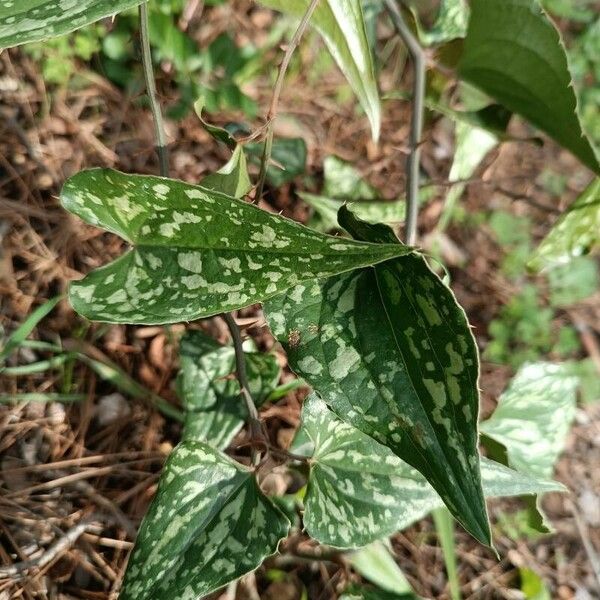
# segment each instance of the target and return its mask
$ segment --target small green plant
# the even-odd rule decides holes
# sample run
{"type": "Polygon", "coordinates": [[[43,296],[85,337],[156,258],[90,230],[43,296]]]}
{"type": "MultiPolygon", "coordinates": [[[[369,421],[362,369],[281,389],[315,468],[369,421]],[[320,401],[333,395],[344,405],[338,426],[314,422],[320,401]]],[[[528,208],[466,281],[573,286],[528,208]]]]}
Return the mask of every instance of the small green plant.
{"type": "MultiPolygon", "coordinates": [[[[188,75],[218,64],[227,83],[236,84],[233,71],[245,68],[247,57],[225,36],[199,57],[163,16],[153,17],[140,0],[84,0],[66,7],[51,0],[38,0],[36,7],[20,12],[10,2],[0,4],[0,46],[38,40],[69,31],[138,4],[144,76],[155,121],[162,176],[134,175],[107,169],[87,169],[66,180],[61,195],[62,205],[85,222],[121,237],[130,247],[121,257],[70,284],[69,299],[76,312],[92,320],[114,323],[165,324],[223,315],[231,334],[232,347],[223,347],[198,335],[183,338],[180,411],[165,403],[157,406],[185,423],[182,440],[166,462],[156,494],[140,528],[120,594],[122,600],[192,599],[207,595],[258,567],[266,557],[275,553],[290,530],[289,512],[260,488],[268,454],[305,473],[302,525],[318,543],[344,550],[367,546],[442,506],[481,544],[494,546],[485,500],[487,496],[537,494],[561,488],[548,478],[574,407],[531,414],[532,403],[550,392],[565,403],[572,397],[577,379],[551,365],[532,365],[520,373],[490,419],[480,425],[489,443],[504,448],[502,459],[517,470],[479,456],[479,355],[467,318],[449,287],[431,269],[416,243],[426,63],[424,53],[395,0],[385,0],[386,13],[414,62],[413,111],[409,143],[404,244],[387,224],[363,220],[344,203],[336,210],[337,225],[348,237],[329,236],[244,201],[251,188],[260,199],[277,148],[272,131],[287,65],[309,22],[315,26],[348,80],[370,122],[374,141],[380,136],[381,111],[374,64],[359,0],[268,0],[264,2],[301,20],[286,50],[263,127],[242,139],[204,123],[214,137],[232,147],[231,161],[197,185],[168,178],[168,159],[152,75],[151,39],[158,36],[157,58],[175,62],[188,75]],[[299,435],[289,451],[272,445],[257,410],[275,391],[277,368],[270,356],[246,351],[231,311],[261,302],[269,328],[286,352],[290,368],[313,389],[304,404],[299,435]],[[259,179],[253,187],[245,166],[248,138],[262,141],[259,179]],[[247,426],[249,454],[223,452],[244,422],[247,426]],[[537,424],[527,445],[515,421],[537,424]],[[235,371],[237,382],[221,379],[235,371]]],[[[557,31],[535,0],[474,0],[470,3],[444,1],[433,44],[464,37],[456,75],[554,138],[596,174],[600,170],[594,148],[582,132],[564,50],[557,31]]],[[[214,107],[223,106],[223,100],[208,96],[214,107]]]]}

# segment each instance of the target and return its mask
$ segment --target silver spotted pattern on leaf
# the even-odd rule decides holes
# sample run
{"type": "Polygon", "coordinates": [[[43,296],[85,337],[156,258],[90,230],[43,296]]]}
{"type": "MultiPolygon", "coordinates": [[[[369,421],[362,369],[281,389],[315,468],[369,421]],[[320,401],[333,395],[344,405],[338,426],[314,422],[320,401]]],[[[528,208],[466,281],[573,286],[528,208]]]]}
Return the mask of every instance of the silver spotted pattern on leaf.
{"type": "MultiPolygon", "coordinates": [[[[242,426],[247,417],[247,411],[240,394],[240,387],[235,375],[235,353],[233,347],[222,345],[199,330],[193,330],[186,333],[180,343],[180,370],[177,381],[178,393],[186,414],[183,438],[200,441],[205,441],[220,449],[225,449],[242,426]]],[[[260,406],[277,385],[281,370],[274,355],[256,352],[245,352],[247,376],[250,392],[256,404],[260,406]]]]}
{"type": "Polygon", "coordinates": [[[289,521],[261,492],[251,471],[208,445],[198,442],[184,441],[177,446],[169,458],[162,473],[158,491],[143,521],[126,573],[119,600],[197,600],[258,567],[266,557],[276,552],[280,540],[288,534],[289,521]]]}
{"type": "MultiPolygon", "coordinates": [[[[309,534],[321,543],[342,548],[352,548],[362,546],[409,526],[443,504],[442,500],[419,472],[400,459],[384,446],[337,417],[315,393],[304,402],[302,414],[302,427],[299,439],[306,433],[314,447],[297,449],[311,456],[311,471],[305,500],[304,523],[309,534]]],[[[481,467],[484,492],[487,497],[514,496],[564,490],[560,484],[522,474],[483,457],[481,467]]]]}
{"type": "MultiPolygon", "coordinates": [[[[422,473],[440,494],[455,517],[480,541],[490,544],[490,530],[480,481],[477,442],[478,394],[478,354],[466,317],[452,293],[428,267],[423,257],[413,254],[369,268],[298,286],[288,293],[267,301],[264,306],[269,325],[286,350],[291,368],[306,379],[340,417],[383,444],[422,473]]],[[[346,209],[344,227],[378,242],[395,240],[389,227],[360,222],[346,209]]]]}
{"type": "Polygon", "coordinates": [[[409,253],[411,249],[391,244],[374,244],[342,239],[317,233],[286,218],[266,212],[252,205],[217,192],[175,180],[150,176],[128,175],[108,169],[94,169],[78,173],[66,182],[60,197],[64,206],[90,224],[100,226],[120,236],[133,245],[132,249],[113,262],[88,274],[82,281],[72,282],[70,289],[70,300],[76,311],[93,320],[112,322],[157,324],[196,319],[243,307],[280,293],[306,280],[313,280],[409,253]]]}
{"type": "Polygon", "coordinates": [[[21,44],[45,39],[72,31],[105,17],[112,15],[140,4],[142,0],[0,0],[0,48],[5,48],[21,44]]]}

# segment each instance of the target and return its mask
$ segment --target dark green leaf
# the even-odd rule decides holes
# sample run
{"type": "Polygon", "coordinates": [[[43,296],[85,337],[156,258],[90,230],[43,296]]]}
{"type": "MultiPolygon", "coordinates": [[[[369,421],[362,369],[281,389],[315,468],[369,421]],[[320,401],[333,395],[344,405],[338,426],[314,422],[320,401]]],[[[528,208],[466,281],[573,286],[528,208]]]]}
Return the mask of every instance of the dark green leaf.
{"type": "MultiPolygon", "coordinates": [[[[478,388],[478,358],[476,346],[464,313],[451,292],[429,268],[421,255],[411,255],[370,268],[298,286],[291,292],[265,303],[266,315],[273,332],[286,349],[291,368],[309,382],[339,416],[386,446],[421,472],[440,494],[456,518],[480,541],[490,544],[490,531],[480,480],[477,444],[478,388]]],[[[359,222],[349,211],[341,209],[340,222],[354,237],[388,243],[396,239],[389,227],[359,222]]]]}
{"type": "MultiPolygon", "coordinates": [[[[180,342],[180,372],[178,378],[178,391],[182,404],[186,411],[186,419],[183,435],[184,439],[205,441],[220,449],[225,449],[242,426],[247,417],[247,411],[241,397],[239,384],[235,376],[235,353],[233,347],[222,345],[200,331],[188,331],[180,342]]],[[[275,388],[279,380],[280,370],[275,356],[256,352],[247,352],[245,356],[247,373],[250,391],[255,402],[260,406],[275,388]]]]}
{"type": "MultiPolygon", "coordinates": [[[[434,509],[444,506],[442,500],[419,472],[400,459],[387,448],[331,413],[323,401],[313,394],[304,402],[301,431],[312,441],[313,448],[306,444],[301,447],[304,454],[312,456],[310,477],[305,500],[304,523],[309,534],[321,543],[343,548],[362,546],[406,527],[425,516],[434,509]]],[[[541,493],[564,489],[557,483],[521,474],[483,457],[481,465],[485,497],[512,496],[541,493]]]]}
{"type": "MultiPolygon", "coordinates": [[[[367,38],[362,8],[360,0],[321,0],[314,11],[311,22],[323,38],[331,54],[344,74],[357,96],[370,121],[373,138],[378,140],[380,128],[380,104],[373,62],[367,38]]],[[[309,0],[259,0],[262,4],[270,8],[301,18],[305,13],[309,5],[309,0]]]]}
{"type": "Polygon", "coordinates": [[[211,190],[179,181],[157,177],[130,175],[107,169],[94,169],[76,174],[66,182],[60,197],[64,206],[88,223],[100,226],[122,237],[135,247],[115,261],[90,273],[83,280],[71,283],[70,299],[75,310],[92,320],[127,323],[165,323],[196,319],[247,306],[282,292],[304,281],[327,276],[409,253],[411,249],[391,244],[382,245],[346,240],[320,234],[278,215],[270,214],[252,205],[211,190]]]}
{"type": "Polygon", "coordinates": [[[45,39],[67,33],[103,18],[141,4],[141,0],[58,0],[1,0],[0,5],[0,49],[26,43],[45,39]]]}
{"type": "Polygon", "coordinates": [[[593,171],[600,174],[600,166],[594,150],[584,134],[577,114],[576,97],[573,90],[564,47],[559,34],[536,0],[472,0],[471,5],[471,16],[459,68],[460,76],[479,88],[512,111],[521,115],[569,150],[593,171]]]}
{"type": "MultiPolygon", "coordinates": [[[[279,187],[291,181],[296,177],[304,173],[306,169],[307,149],[305,141],[301,138],[277,138],[272,142],[271,163],[268,167],[266,177],[268,183],[274,187],[279,187]]],[[[264,144],[246,144],[244,147],[250,158],[255,164],[259,165],[262,159],[264,148],[264,144]]]]}
{"type": "Polygon", "coordinates": [[[565,440],[575,413],[576,401],[576,393],[579,381],[570,364],[556,364],[539,362],[527,365],[521,368],[499,400],[497,408],[489,419],[481,423],[480,431],[506,448],[509,465],[522,472],[542,477],[548,477],[552,475],[556,459],[563,448],[565,440]]]}
{"type": "Polygon", "coordinates": [[[289,521],[261,492],[252,471],[207,445],[199,442],[184,441],[177,446],[167,461],[159,485],[158,491],[142,523],[128,567],[119,600],[194,600],[210,593],[258,567],[266,557],[276,552],[280,540],[288,534],[289,521]]]}

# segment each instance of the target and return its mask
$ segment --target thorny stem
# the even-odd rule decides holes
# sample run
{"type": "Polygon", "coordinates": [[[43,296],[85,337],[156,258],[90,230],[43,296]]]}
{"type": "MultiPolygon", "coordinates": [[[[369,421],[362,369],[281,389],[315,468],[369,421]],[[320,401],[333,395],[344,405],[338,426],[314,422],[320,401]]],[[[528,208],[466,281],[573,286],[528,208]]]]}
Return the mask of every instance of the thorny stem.
{"type": "Polygon", "coordinates": [[[405,236],[407,245],[414,245],[417,238],[417,227],[420,168],[420,148],[423,125],[423,117],[425,90],[425,55],[419,43],[405,23],[400,10],[395,0],[384,0],[387,9],[398,34],[406,46],[413,62],[414,70],[414,77],[412,99],[412,110],[410,130],[410,150],[407,160],[407,199],[405,236]]]}
{"type": "MultiPolygon", "coordinates": [[[[265,437],[263,433],[257,409],[249,389],[249,384],[246,369],[245,357],[240,329],[233,317],[230,313],[223,313],[222,316],[226,323],[230,332],[234,348],[236,363],[236,373],[239,384],[240,384],[241,394],[245,402],[249,417],[251,433],[253,439],[262,439],[265,437]]],[[[257,466],[261,460],[260,451],[254,447],[252,447],[251,461],[253,466],[257,466]]]]}
{"type": "Polygon", "coordinates": [[[159,162],[160,175],[164,177],[168,176],[169,169],[168,154],[163,120],[159,102],[157,98],[155,82],[153,72],[150,43],[147,2],[143,2],[139,7],[139,12],[141,40],[142,62],[147,93],[153,118],[155,132],[157,151],[159,162]]]}
{"type": "Polygon", "coordinates": [[[319,0],[311,0],[311,1],[286,49],[283,59],[280,65],[278,75],[274,86],[266,122],[267,130],[264,149],[261,160],[261,164],[258,181],[256,198],[260,199],[262,196],[266,174],[270,162],[273,139],[273,130],[274,122],[277,116],[279,101],[286,73],[293,54],[301,39],[307,27],[311,17],[318,4],[319,0]]]}

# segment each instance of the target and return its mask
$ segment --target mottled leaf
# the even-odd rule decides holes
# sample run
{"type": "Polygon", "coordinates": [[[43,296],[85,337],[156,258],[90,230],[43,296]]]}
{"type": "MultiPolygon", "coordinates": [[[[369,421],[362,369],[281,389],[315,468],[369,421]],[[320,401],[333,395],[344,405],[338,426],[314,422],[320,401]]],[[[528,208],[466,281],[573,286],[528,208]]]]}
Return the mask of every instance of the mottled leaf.
{"type": "Polygon", "coordinates": [[[520,114],[571,152],[596,173],[600,173],[600,166],[594,150],[583,132],[577,113],[576,97],[573,89],[564,48],[558,32],[536,0],[472,0],[471,5],[471,16],[459,67],[459,75],[514,112],[520,114]]]}
{"type": "MultiPolygon", "coordinates": [[[[320,0],[311,18],[311,24],[317,29],[324,40],[327,47],[353,89],[370,121],[373,139],[378,140],[380,129],[380,104],[373,62],[367,38],[363,13],[360,0],[320,0]]],[[[273,9],[301,18],[305,13],[309,5],[309,0],[260,0],[261,4],[273,9]]]]}
{"type": "Polygon", "coordinates": [[[289,521],[261,492],[252,471],[209,446],[199,442],[184,441],[177,446],[167,461],[160,480],[157,493],[142,523],[128,567],[119,600],[194,600],[210,593],[258,567],[266,557],[276,552],[280,540],[288,534],[289,521]]]}
{"type": "Polygon", "coordinates": [[[242,146],[238,144],[235,148],[230,159],[222,168],[215,172],[204,177],[200,183],[202,187],[219,192],[221,192],[234,198],[241,198],[247,194],[253,187],[248,174],[246,158],[242,146]]]}
{"type": "Polygon", "coordinates": [[[459,38],[464,38],[466,34],[469,17],[469,7],[466,0],[441,0],[437,17],[433,25],[428,31],[424,31],[419,28],[419,38],[424,45],[432,45],[447,42],[459,38]]]}
{"type": "Polygon", "coordinates": [[[70,300],[76,311],[93,320],[126,323],[165,323],[196,319],[243,307],[277,294],[305,280],[312,280],[405,254],[412,250],[392,244],[383,245],[345,240],[317,233],[286,218],[263,211],[255,206],[214,191],[180,181],[150,176],[128,175],[108,169],[94,169],[77,173],[66,182],[61,195],[62,205],[88,223],[100,226],[120,236],[133,245],[132,249],[113,262],[88,274],[82,281],[73,282],[70,287],[70,300]]]}
{"type": "MultiPolygon", "coordinates": [[[[409,526],[435,509],[444,506],[442,500],[419,472],[400,459],[387,448],[342,420],[329,410],[324,402],[314,394],[305,401],[302,414],[302,428],[313,443],[313,448],[304,445],[303,454],[311,455],[311,470],[305,500],[304,524],[309,534],[322,543],[343,548],[352,548],[362,546],[409,526]]],[[[481,458],[481,471],[485,497],[513,496],[563,490],[561,484],[521,474],[495,462],[481,458]]]]}
{"type": "Polygon", "coordinates": [[[311,227],[320,231],[329,231],[338,228],[337,219],[337,213],[343,204],[352,201],[352,210],[359,217],[370,222],[398,223],[404,221],[405,201],[387,201],[383,200],[378,190],[369,184],[351,164],[334,156],[328,156],[324,159],[323,168],[323,188],[320,195],[300,191],[299,195],[314,211],[309,222],[311,227]]]}
{"type": "MultiPolygon", "coordinates": [[[[378,201],[352,202],[348,205],[354,213],[363,220],[373,223],[382,222],[388,224],[396,224],[404,221],[405,209],[405,203],[403,199],[396,201],[378,201]]],[[[313,194],[306,192],[298,192],[298,194],[314,211],[309,222],[310,227],[319,231],[326,232],[338,228],[337,221],[337,213],[345,201],[320,195],[313,194]]]]}
{"type": "MultiPolygon", "coordinates": [[[[179,396],[186,411],[186,418],[183,435],[184,439],[205,441],[220,449],[225,449],[242,426],[247,417],[247,410],[241,397],[239,384],[235,375],[236,366],[234,349],[230,346],[224,346],[200,331],[188,331],[180,342],[180,371],[177,379],[179,396]]],[[[245,352],[247,374],[250,392],[255,402],[260,406],[276,387],[280,377],[281,370],[274,355],[257,352],[245,352]]]]}
{"type": "Polygon", "coordinates": [[[569,364],[565,365],[539,362],[526,365],[521,368],[499,400],[497,408],[489,419],[481,423],[481,432],[506,448],[509,465],[522,472],[542,477],[550,477],[556,460],[563,448],[565,440],[575,413],[578,378],[569,364]]]}
{"type": "Polygon", "coordinates": [[[566,264],[573,258],[586,254],[591,250],[600,246],[600,179],[596,177],[572,205],[561,215],[556,223],[541,243],[530,263],[533,268],[539,269],[557,264],[566,264]]]}
{"type": "Polygon", "coordinates": [[[45,39],[67,33],[103,18],[125,10],[140,4],[142,0],[0,0],[0,48],[5,48],[21,44],[45,39]]]}
{"type": "MultiPolygon", "coordinates": [[[[266,316],[274,334],[285,347],[291,368],[308,382],[340,417],[386,446],[425,475],[444,500],[455,517],[481,542],[490,544],[490,532],[480,480],[477,444],[478,391],[478,358],[476,346],[465,315],[452,293],[430,269],[421,255],[409,255],[400,260],[387,261],[379,266],[300,285],[288,293],[265,303],[266,316]]],[[[397,239],[386,225],[373,225],[359,221],[347,210],[340,210],[340,222],[354,237],[387,243],[397,239]]]]}

